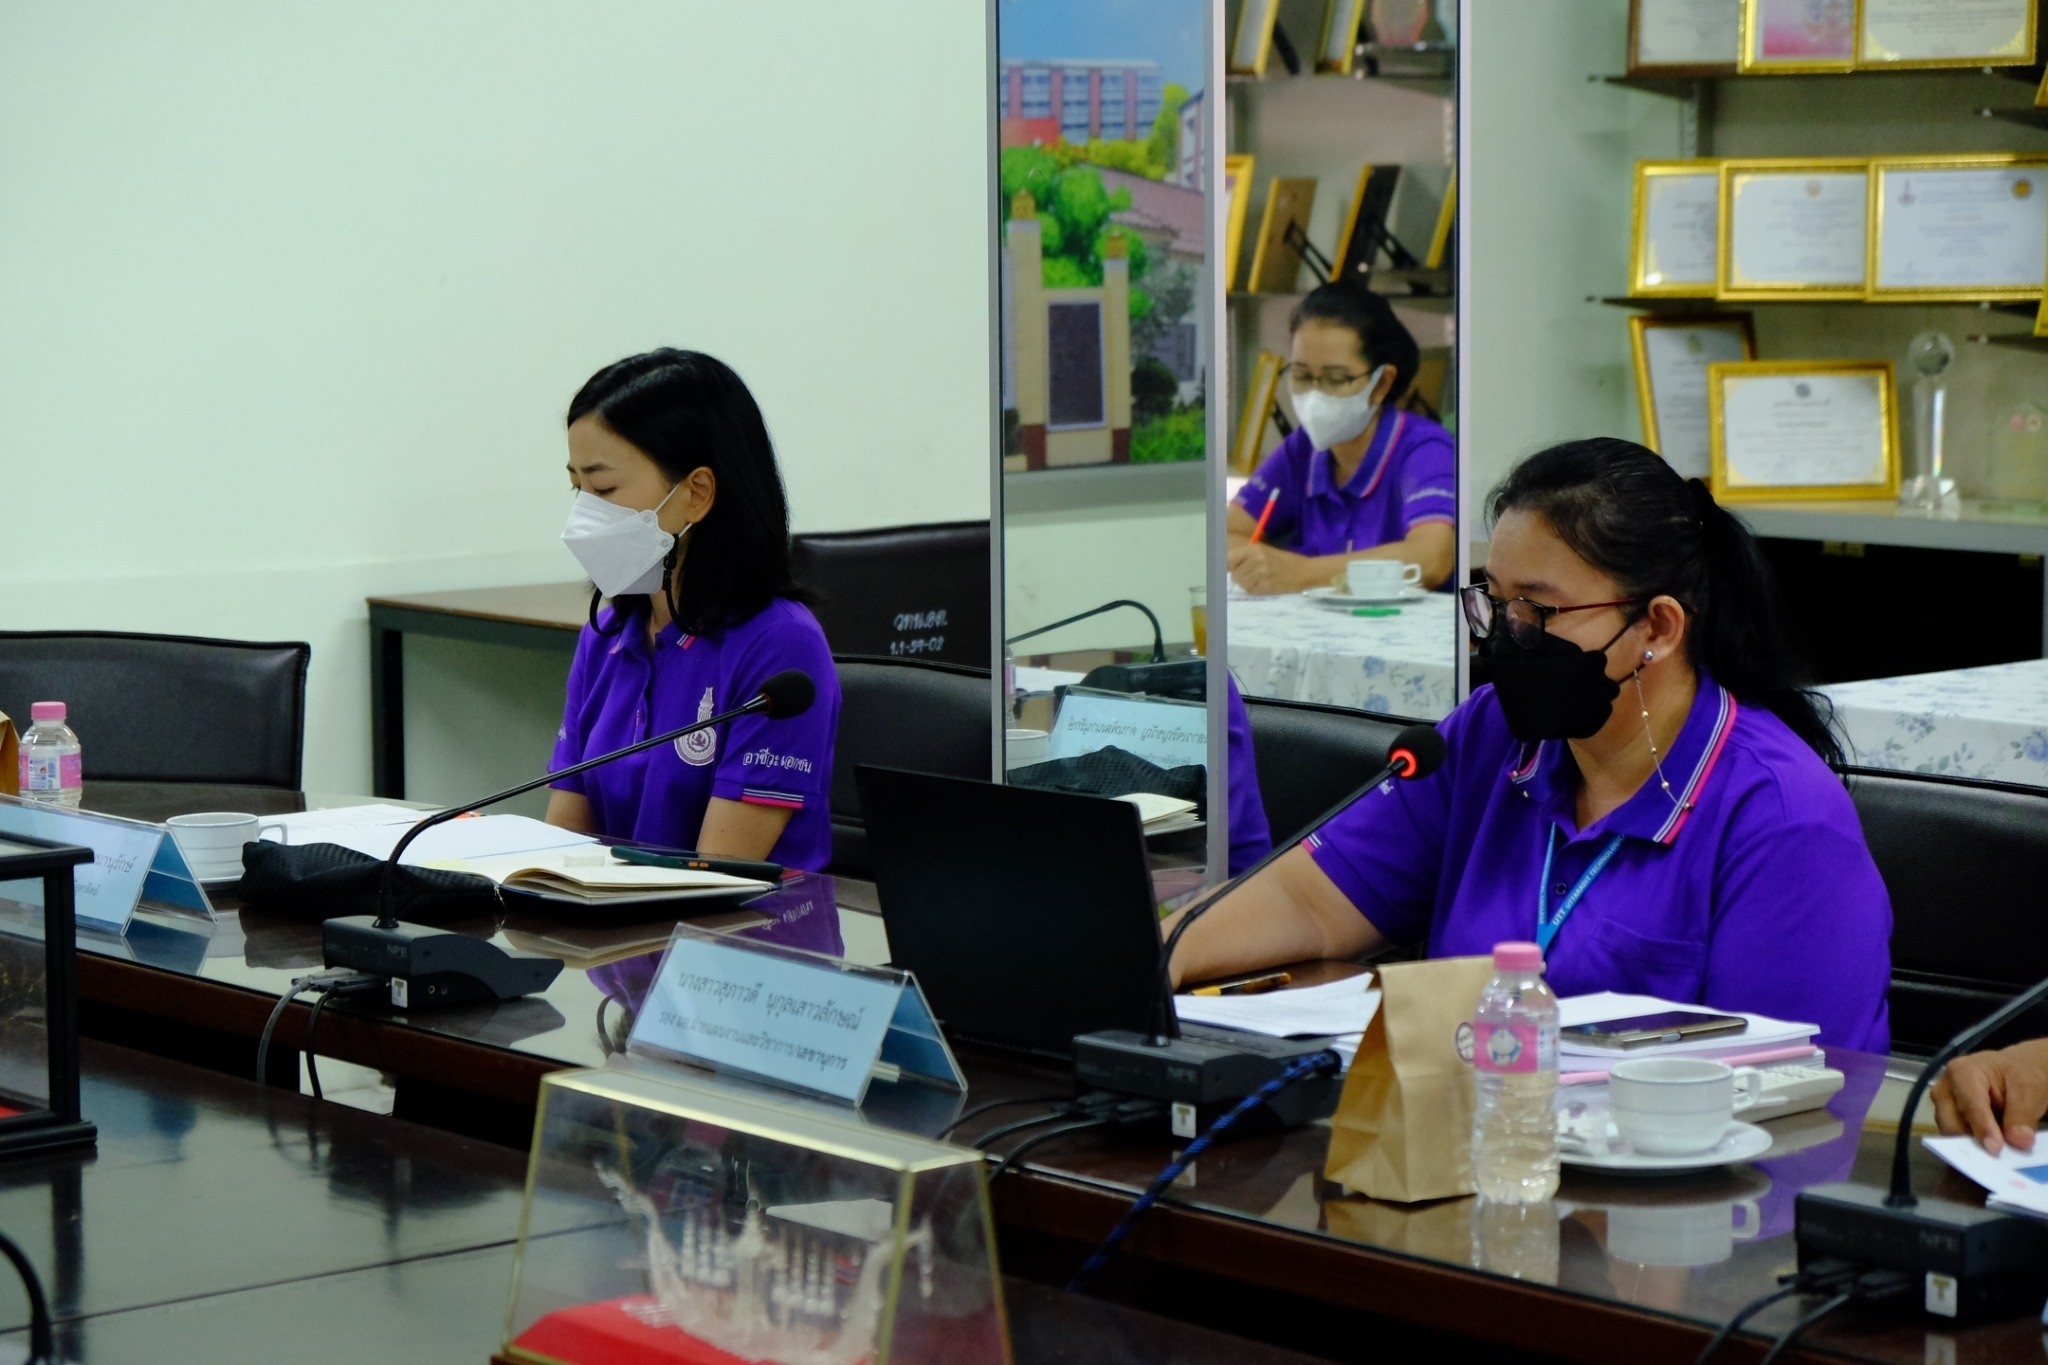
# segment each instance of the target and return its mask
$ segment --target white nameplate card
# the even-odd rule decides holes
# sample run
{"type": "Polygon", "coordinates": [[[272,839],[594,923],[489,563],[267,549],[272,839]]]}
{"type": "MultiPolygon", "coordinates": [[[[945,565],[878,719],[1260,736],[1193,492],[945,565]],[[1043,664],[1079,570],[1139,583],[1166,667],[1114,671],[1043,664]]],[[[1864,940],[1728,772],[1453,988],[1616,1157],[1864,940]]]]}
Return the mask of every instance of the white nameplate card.
{"type": "MultiPolygon", "coordinates": [[[[37,804],[0,796],[0,833],[26,835],[59,843],[88,847],[94,852],[94,862],[74,868],[76,917],[79,926],[116,934],[125,933],[161,845],[169,842],[160,826],[37,804]]],[[[38,909],[42,908],[42,883],[38,880],[13,883],[9,898],[38,909]]]]}
{"type": "Polygon", "coordinates": [[[1154,698],[1141,699],[1125,694],[1068,689],[1048,740],[1048,756],[1053,759],[1072,758],[1115,746],[1166,769],[1207,763],[1207,710],[1202,704],[1154,698]]]}
{"type": "Polygon", "coordinates": [[[914,1076],[957,1091],[966,1085],[913,976],[906,972],[860,966],[804,950],[710,933],[678,924],[629,1035],[630,1054],[681,1060],[859,1104],[876,1072],[914,1076]]]}

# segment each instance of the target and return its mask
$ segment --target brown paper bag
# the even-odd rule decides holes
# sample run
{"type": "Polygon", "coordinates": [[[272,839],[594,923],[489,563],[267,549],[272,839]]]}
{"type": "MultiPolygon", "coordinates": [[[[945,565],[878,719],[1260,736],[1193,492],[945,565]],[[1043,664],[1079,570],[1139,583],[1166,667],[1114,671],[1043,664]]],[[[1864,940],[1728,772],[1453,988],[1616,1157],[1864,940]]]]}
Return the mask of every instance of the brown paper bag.
{"type": "Polygon", "coordinates": [[[13,722],[4,713],[0,713],[0,794],[19,796],[19,738],[13,722]]]}
{"type": "Polygon", "coordinates": [[[1491,957],[1475,956],[1388,965],[1379,969],[1382,1000],[1355,1056],[1334,1115],[1324,1175],[1349,1191],[1378,1199],[1409,1202],[1447,1198],[1473,1192],[1469,1147],[1475,1097],[1471,1067],[1458,1053],[1458,1028],[1468,1023],[1493,970],[1491,957]]]}

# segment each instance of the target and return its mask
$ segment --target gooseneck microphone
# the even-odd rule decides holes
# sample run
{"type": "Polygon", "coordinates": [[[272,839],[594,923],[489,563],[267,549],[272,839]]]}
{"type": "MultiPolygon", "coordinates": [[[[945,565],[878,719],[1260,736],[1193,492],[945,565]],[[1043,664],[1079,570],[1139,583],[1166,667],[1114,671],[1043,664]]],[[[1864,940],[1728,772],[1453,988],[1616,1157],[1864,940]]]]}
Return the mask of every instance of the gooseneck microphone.
{"type": "Polygon", "coordinates": [[[1432,775],[1443,763],[1448,750],[1442,735],[1431,725],[1417,724],[1405,728],[1394,737],[1385,766],[1316,818],[1300,836],[1271,850],[1266,856],[1225,883],[1217,892],[1185,914],[1162,945],[1158,963],[1158,1018],[1153,1042],[1161,1047],[1179,1035],[1177,1016],[1172,1002],[1171,959],[1181,938],[1194,922],[1250,879],[1296,847],[1369,792],[1391,779],[1412,780],[1432,775]]]}
{"type": "Polygon", "coordinates": [[[1041,627],[1035,628],[1007,638],[1004,642],[1006,646],[1039,636],[1092,617],[1120,608],[1131,608],[1141,612],[1150,620],[1153,636],[1153,662],[1157,663],[1166,661],[1161,624],[1155,613],[1143,603],[1132,599],[1118,599],[1041,627]]]}
{"type": "Polygon", "coordinates": [[[520,794],[753,713],[780,720],[804,714],[815,700],[815,683],[807,674],[792,668],[769,677],[754,696],[741,705],[434,814],[418,822],[398,842],[381,869],[377,916],[336,917],[323,924],[323,951],[326,964],[392,978],[394,1003],[404,1006],[513,998],[544,988],[562,968],[561,960],[534,954],[507,952],[477,936],[399,922],[397,908],[400,860],[409,846],[429,829],[520,794]]]}

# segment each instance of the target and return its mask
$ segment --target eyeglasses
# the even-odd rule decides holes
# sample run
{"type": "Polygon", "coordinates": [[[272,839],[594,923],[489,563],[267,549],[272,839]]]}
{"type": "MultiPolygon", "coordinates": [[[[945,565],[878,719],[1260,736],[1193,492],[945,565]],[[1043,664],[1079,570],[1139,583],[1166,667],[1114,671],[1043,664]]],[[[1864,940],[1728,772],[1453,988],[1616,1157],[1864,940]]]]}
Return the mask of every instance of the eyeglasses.
{"type": "Polygon", "coordinates": [[[1490,594],[1484,585],[1473,585],[1458,590],[1464,614],[1474,639],[1487,640],[1503,629],[1517,647],[1532,650],[1538,647],[1546,632],[1549,620],[1556,615],[1602,608],[1631,606],[1649,600],[1642,596],[1569,606],[1557,606],[1540,603],[1524,597],[1501,599],[1490,594]]]}
{"type": "Polygon", "coordinates": [[[1318,375],[1304,367],[1297,366],[1288,368],[1286,375],[1291,389],[1298,393],[1314,387],[1331,396],[1342,396],[1350,389],[1369,377],[1368,373],[1349,374],[1339,371],[1327,370],[1318,375]]]}

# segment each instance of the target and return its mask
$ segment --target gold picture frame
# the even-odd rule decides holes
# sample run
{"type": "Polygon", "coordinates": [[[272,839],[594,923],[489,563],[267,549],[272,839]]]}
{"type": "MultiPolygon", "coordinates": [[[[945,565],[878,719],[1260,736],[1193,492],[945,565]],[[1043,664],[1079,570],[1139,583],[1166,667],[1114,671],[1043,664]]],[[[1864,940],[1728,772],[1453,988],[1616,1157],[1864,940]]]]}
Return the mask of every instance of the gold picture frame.
{"type": "MultiPolygon", "coordinates": [[[[2048,284],[2048,153],[1976,153],[1915,156],[1883,156],[1870,158],[1868,190],[1866,288],[1867,301],[1892,303],[1980,301],[1984,302],[2029,301],[2041,297],[2048,284]],[[2039,213],[2042,231],[2041,250],[2024,253],[2032,262],[2037,278],[2021,283],[1964,282],[1938,285],[1887,285],[1882,278],[1885,237],[1885,214],[1897,197],[1888,192],[1891,176],[1920,172],[1937,176],[1944,172],[1998,171],[2005,168],[2017,172],[2008,191],[2016,202],[2033,204],[2039,213]]],[[[1911,180],[1905,179],[1901,194],[1911,193],[1911,180]]]]}
{"type": "MultiPolygon", "coordinates": [[[[1678,77],[1704,77],[1734,75],[1739,69],[1734,53],[1728,61],[1684,61],[1678,62],[1645,60],[1641,51],[1644,28],[1643,11],[1648,7],[1669,3],[1674,0],[1630,0],[1628,24],[1626,71],[1631,76],[1678,77]]],[[[1739,13],[1737,13],[1737,30],[1734,36],[1738,53],[1740,45],[1739,13]]]]}
{"type": "MultiPolygon", "coordinates": [[[[1984,52],[1954,54],[1937,57],[1903,57],[1895,55],[1872,55],[1871,9],[1890,4],[1893,0],[1858,0],[1856,20],[1856,57],[1858,70],[1892,70],[2027,65],[2034,63],[2037,48],[2038,0],[2008,0],[2012,11],[2011,20],[2020,26],[2011,37],[1984,52]]],[[[1931,0],[1909,0],[1924,10],[1931,0]]]]}
{"type": "Polygon", "coordinates": [[[1685,475],[1704,477],[1709,471],[1708,450],[1698,448],[1711,430],[1707,413],[1699,412],[1696,437],[1692,435],[1692,423],[1684,421],[1669,424],[1678,430],[1667,430],[1659,408],[1650,347],[1651,333],[1699,331],[1732,333],[1739,341],[1742,362],[1755,361],[1757,348],[1752,313],[1729,312],[1663,316],[1636,314],[1628,318],[1635,380],[1645,446],[1662,455],[1685,475]],[[1682,431],[1688,438],[1685,449],[1666,449],[1676,443],[1682,431]]]}
{"type": "Polygon", "coordinates": [[[1259,235],[1256,242],[1247,288],[1253,292],[1288,293],[1294,290],[1303,255],[1288,239],[1288,227],[1297,226],[1305,235],[1318,184],[1314,178],[1277,177],[1269,182],[1259,235]]]}
{"type": "MultiPolygon", "coordinates": [[[[1896,500],[1900,483],[1896,393],[1892,367],[1888,361],[1795,361],[1718,363],[1708,366],[1710,445],[1710,487],[1717,501],[1727,504],[1779,501],[1896,500]],[[1841,425],[1861,419],[1877,428],[1864,434],[1877,441],[1880,449],[1832,454],[1837,463],[1809,481],[1783,479],[1785,459],[1798,457],[1797,452],[1740,452],[1730,461],[1730,428],[1747,420],[1747,414],[1730,414],[1731,405],[1746,397],[1739,390],[1755,384],[1755,396],[1772,412],[1783,406],[1779,394],[1809,402],[1814,396],[1804,381],[1822,381],[1839,396],[1862,395],[1874,399],[1875,412],[1851,413],[1841,425]],[[1842,478],[1849,461],[1869,473],[1863,478],[1842,478]]],[[[1795,439],[1813,445],[1817,440],[1810,425],[1801,423],[1795,439]]],[[[1816,448],[1822,458],[1830,453],[1816,448]]]]}
{"type": "Polygon", "coordinates": [[[2037,312],[2033,330],[2033,335],[2037,337],[2048,337],[2048,294],[2045,294],[2037,312]]]}
{"type": "Polygon", "coordinates": [[[1860,301],[1865,298],[1868,282],[1869,211],[1868,198],[1869,158],[1732,158],[1721,161],[1715,299],[1729,303],[1793,299],[1808,301],[1860,301]],[[1789,272],[1772,279],[1743,272],[1735,258],[1742,196],[1753,186],[1769,180],[1803,177],[1802,191],[1811,198],[1823,192],[1816,186],[1821,178],[1852,177],[1860,179],[1860,185],[1837,187],[1839,200],[1856,204],[1862,220],[1855,257],[1858,276],[1853,280],[1819,280],[1790,278],[1789,272]]]}
{"type": "Polygon", "coordinates": [[[1261,350],[1253,365],[1231,455],[1231,468],[1234,473],[1249,475],[1257,469],[1262,437],[1275,407],[1279,383],[1286,359],[1276,352],[1261,350]]]}
{"type": "Polygon", "coordinates": [[[1226,291],[1234,286],[1244,227],[1248,214],[1255,160],[1252,154],[1233,154],[1225,156],[1224,181],[1226,204],[1223,286],[1226,291]]]}
{"type": "Polygon", "coordinates": [[[1718,265],[1711,265],[1704,278],[1668,282],[1652,258],[1653,243],[1648,233],[1653,182],[1665,179],[1712,179],[1715,205],[1713,218],[1716,242],[1712,257],[1718,263],[1721,226],[1720,197],[1722,192],[1719,160],[1711,157],[1663,161],[1642,161],[1636,162],[1632,206],[1630,262],[1628,294],[1633,297],[1715,298],[1718,279],[1718,265]]]}
{"type": "Polygon", "coordinates": [[[1445,258],[1449,249],[1455,222],[1458,185],[1456,168],[1452,167],[1429,244],[1423,258],[1423,268],[1436,271],[1445,267],[1445,258]]]}
{"type": "Polygon", "coordinates": [[[1809,0],[1741,0],[1740,43],[1737,65],[1739,74],[1750,75],[1843,73],[1854,70],[1860,37],[1858,0],[1817,0],[1842,14],[1846,21],[1840,54],[1807,52],[1774,56],[1763,50],[1773,33],[1772,20],[1793,7],[1803,7],[1809,0]]]}
{"type": "Polygon", "coordinates": [[[1320,73],[1349,75],[1352,69],[1359,30],[1364,18],[1366,0],[1326,0],[1324,19],[1318,42],[1315,70],[1320,73]],[[1342,51],[1333,53],[1333,47],[1340,44],[1342,51]]]}
{"type": "Polygon", "coordinates": [[[1230,75],[1264,77],[1273,44],[1273,34],[1280,7],[1280,0],[1243,0],[1236,29],[1232,38],[1226,72],[1230,75]]]}

